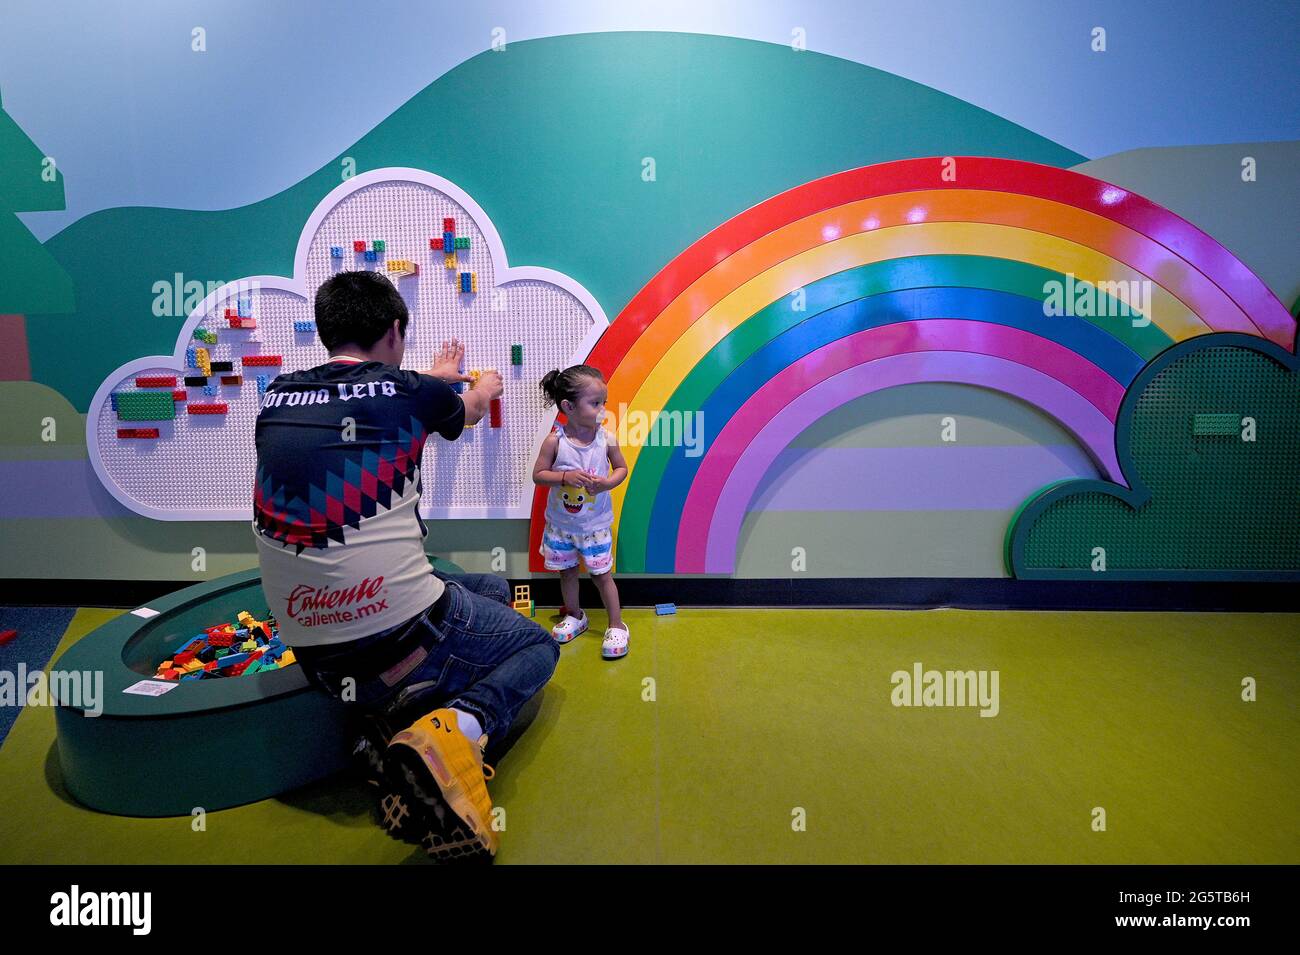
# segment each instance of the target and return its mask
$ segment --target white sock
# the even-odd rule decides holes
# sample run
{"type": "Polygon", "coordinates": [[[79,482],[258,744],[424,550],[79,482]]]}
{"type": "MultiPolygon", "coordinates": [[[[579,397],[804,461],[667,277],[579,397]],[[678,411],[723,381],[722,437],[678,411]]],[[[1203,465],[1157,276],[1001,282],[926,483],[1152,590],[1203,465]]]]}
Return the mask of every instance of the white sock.
{"type": "Polygon", "coordinates": [[[460,709],[452,708],[457,716],[458,726],[461,732],[476,744],[483,734],[483,731],[478,719],[472,714],[460,709]]]}

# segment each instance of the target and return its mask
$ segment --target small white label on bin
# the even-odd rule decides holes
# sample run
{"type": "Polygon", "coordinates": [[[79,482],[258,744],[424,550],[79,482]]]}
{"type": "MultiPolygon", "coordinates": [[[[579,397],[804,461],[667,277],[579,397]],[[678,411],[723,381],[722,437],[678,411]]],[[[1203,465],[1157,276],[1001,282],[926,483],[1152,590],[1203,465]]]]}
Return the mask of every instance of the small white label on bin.
{"type": "Polygon", "coordinates": [[[150,608],[142,607],[131,611],[131,614],[144,618],[151,618],[158,615],[161,612],[150,608]]]}
{"type": "Polygon", "coordinates": [[[122,693],[159,697],[173,689],[179,684],[172,682],[163,682],[148,680],[142,680],[124,689],[122,693]]]}

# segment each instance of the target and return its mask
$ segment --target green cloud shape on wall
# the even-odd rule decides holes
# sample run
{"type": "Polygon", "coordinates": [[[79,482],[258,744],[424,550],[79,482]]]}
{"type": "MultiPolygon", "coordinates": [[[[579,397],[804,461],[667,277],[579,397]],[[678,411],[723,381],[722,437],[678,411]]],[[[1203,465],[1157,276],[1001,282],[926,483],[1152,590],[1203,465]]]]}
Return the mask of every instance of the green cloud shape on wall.
{"type": "Polygon", "coordinates": [[[1116,452],[1129,487],[1097,480],[1067,480],[1041,489],[1024,502],[1010,524],[1005,541],[1005,562],[1012,577],[1033,579],[1300,580],[1300,363],[1294,353],[1250,335],[1222,333],[1195,337],[1170,347],[1153,359],[1133,381],[1121,405],[1116,428],[1116,452]]]}

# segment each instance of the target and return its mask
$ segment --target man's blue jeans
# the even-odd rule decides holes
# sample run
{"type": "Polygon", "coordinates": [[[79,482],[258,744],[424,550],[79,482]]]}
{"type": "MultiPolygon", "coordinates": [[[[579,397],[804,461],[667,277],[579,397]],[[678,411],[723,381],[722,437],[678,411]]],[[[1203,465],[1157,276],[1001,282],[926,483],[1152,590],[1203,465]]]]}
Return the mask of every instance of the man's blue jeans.
{"type": "Polygon", "coordinates": [[[323,687],[334,697],[354,701],[361,709],[381,715],[393,730],[400,729],[437,708],[452,707],[475,714],[488,737],[504,737],[521,706],[539,691],[553,674],[560,650],[550,632],[510,607],[510,586],[504,579],[491,574],[447,575],[434,572],[446,585],[448,601],[437,623],[432,622],[426,613],[414,623],[419,632],[417,651],[402,665],[399,677],[357,679],[351,688],[344,682],[349,676],[346,654],[315,661],[309,668],[323,687]]]}

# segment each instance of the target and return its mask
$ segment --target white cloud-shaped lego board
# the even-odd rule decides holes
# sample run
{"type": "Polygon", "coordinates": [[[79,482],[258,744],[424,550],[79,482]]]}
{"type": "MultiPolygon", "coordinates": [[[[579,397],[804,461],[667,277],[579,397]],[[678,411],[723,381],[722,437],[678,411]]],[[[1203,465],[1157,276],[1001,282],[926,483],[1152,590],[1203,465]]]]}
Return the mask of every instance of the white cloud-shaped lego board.
{"type": "Polygon", "coordinates": [[[107,490],[128,508],[142,515],[165,520],[251,520],[255,465],[254,424],[260,405],[257,378],[313,367],[328,358],[315,333],[312,303],[317,287],[337,271],[366,268],[385,270],[402,294],[411,313],[403,368],[428,369],[441,342],[454,336],[466,344],[466,368],[497,368],[505,382],[500,428],[492,428],[487,418],[452,443],[431,434],[422,463],[422,514],[435,518],[529,517],[532,497],[531,463],[555,416],[544,404],[538,382],[547,371],[582,362],[609,323],[601,307],[579,283],[551,269],[509,266],[497,229],[474,200],[449,181],[418,169],[390,168],[358,174],[328,194],[307,220],[297,246],[293,277],[256,276],[225,284],[208,295],[183,323],[173,355],[141,357],[118,368],[98,387],[87,416],[87,441],[91,464],[107,490]],[[165,393],[174,389],[136,386],[137,377],[176,377],[176,391],[199,370],[187,364],[187,349],[206,347],[213,362],[229,361],[242,384],[222,384],[220,371],[209,376],[210,396],[200,387],[189,387],[170,420],[121,421],[112,404],[120,394],[141,390],[165,393]],[[469,249],[457,250],[457,268],[446,269],[442,248],[430,248],[431,238],[441,243],[445,218],[455,219],[455,235],[469,238],[469,249]],[[242,298],[250,301],[256,328],[231,329],[226,314],[242,298]],[[416,262],[419,274],[397,278],[386,270],[393,259],[416,262]],[[353,250],[355,241],[386,244],[373,262],[353,250]],[[244,356],[280,355],[281,366],[242,366],[244,356]],[[158,428],[158,438],[119,438],[121,428],[158,428]],[[190,414],[188,405],[226,404],[226,414],[190,414]],[[461,293],[460,272],[476,275],[477,292],[461,293]],[[216,333],[216,345],[206,345],[194,337],[199,330],[216,333]],[[512,365],[512,345],[522,345],[522,365],[512,365]],[[294,322],[311,322],[312,331],[295,331],[294,322]],[[333,246],[342,249],[342,259],[331,256],[333,246]]]}

